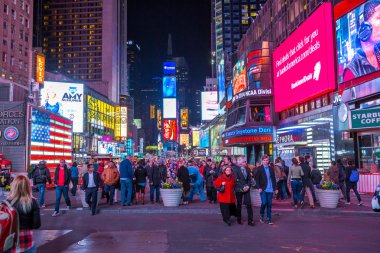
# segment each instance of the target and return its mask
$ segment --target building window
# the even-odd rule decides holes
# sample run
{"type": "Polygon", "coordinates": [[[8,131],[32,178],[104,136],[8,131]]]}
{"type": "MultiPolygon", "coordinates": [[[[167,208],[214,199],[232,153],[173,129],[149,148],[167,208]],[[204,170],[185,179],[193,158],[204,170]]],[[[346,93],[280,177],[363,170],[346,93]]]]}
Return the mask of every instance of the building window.
{"type": "Polygon", "coordinates": [[[13,57],[11,57],[11,66],[14,66],[15,58],[13,57]]]}
{"type": "Polygon", "coordinates": [[[14,49],[14,42],[15,41],[11,40],[11,49],[14,49]]]}
{"type": "Polygon", "coordinates": [[[3,38],[3,46],[6,47],[7,45],[7,40],[3,38]]]}
{"type": "Polygon", "coordinates": [[[5,3],[4,5],[4,9],[3,9],[5,14],[8,14],[8,7],[5,3]]]}
{"type": "Polygon", "coordinates": [[[27,13],[29,14],[29,5],[27,4],[26,3],[25,8],[27,13]]]}
{"type": "Polygon", "coordinates": [[[5,64],[7,60],[7,55],[4,51],[2,54],[2,60],[5,64]]]}
{"type": "Polygon", "coordinates": [[[11,27],[11,34],[14,34],[15,32],[15,25],[12,24],[11,27]]]}
{"type": "Polygon", "coordinates": [[[29,23],[28,19],[25,19],[25,25],[28,29],[29,27],[29,23]]]}
{"type": "Polygon", "coordinates": [[[3,23],[3,29],[6,30],[7,28],[7,22],[5,20],[3,23]]]}
{"type": "Polygon", "coordinates": [[[16,17],[16,11],[12,9],[11,14],[12,19],[14,19],[15,21],[16,17]]]}
{"type": "Polygon", "coordinates": [[[251,105],[250,110],[250,121],[253,122],[271,122],[270,106],[268,105],[251,105]]]}

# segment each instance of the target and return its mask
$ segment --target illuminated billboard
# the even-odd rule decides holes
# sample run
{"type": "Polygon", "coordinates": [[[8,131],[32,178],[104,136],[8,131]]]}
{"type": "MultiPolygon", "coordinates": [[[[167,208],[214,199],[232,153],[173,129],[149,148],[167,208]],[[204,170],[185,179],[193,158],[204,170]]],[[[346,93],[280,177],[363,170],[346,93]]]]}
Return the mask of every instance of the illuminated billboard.
{"type": "Polygon", "coordinates": [[[158,130],[161,130],[162,124],[162,116],[161,109],[157,109],[157,126],[158,130]]]}
{"type": "Polygon", "coordinates": [[[233,69],[233,94],[235,95],[240,92],[247,88],[246,77],[246,71],[245,60],[245,56],[243,55],[241,59],[236,63],[233,69]]]}
{"type": "Polygon", "coordinates": [[[45,57],[41,55],[37,55],[36,58],[36,82],[43,84],[45,79],[45,57]]]}
{"type": "Polygon", "coordinates": [[[164,121],[163,119],[163,140],[166,141],[176,141],[177,139],[177,121],[175,120],[169,120],[165,119],[164,121]]]}
{"type": "Polygon", "coordinates": [[[269,46],[269,42],[263,40],[261,47],[255,50],[250,51],[247,56],[247,73],[248,87],[251,89],[257,88],[261,88],[261,81],[266,79],[266,75],[270,78],[270,63],[271,65],[269,54],[270,56],[269,46]]]}
{"type": "Polygon", "coordinates": [[[156,108],[155,110],[155,105],[150,105],[150,119],[154,119],[155,118],[155,114],[156,108]]]}
{"type": "Polygon", "coordinates": [[[187,129],[189,124],[189,112],[188,108],[182,108],[180,111],[180,125],[181,129],[187,129]]]}
{"type": "Polygon", "coordinates": [[[177,109],[176,111],[177,106],[176,102],[176,98],[164,98],[163,101],[163,118],[169,119],[174,118],[176,118],[177,114],[177,109]]]}
{"type": "Polygon", "coordinates": [[[89,95],[87,95],[87,123],[90,123],[92,127],[98,128],[102,128],[115,129],[115,123],[117,114],[114,106],[94,97],[89,95]]]}
{"type": "Polygon", "coordinates": [[[224,99],[226,94],[225,93],[226,86],[225,85],[224,60],[223,58],[218,65],[218,88],[219,94],[218,92],[219,97],[218,100],[220,104],[223,99],[224,99]]]}
{"type": "Polygon", "coordinates": [[[209,129],[201,129],[200,132],[199,143],[200,141],[199,146],[201,148],[208,148],[210,144],[210,138],[209,129]]]}
{"type": "Polygon", "coordinates": [[[188,147],[189,149],[190,143],[190,141],[189,134],[180,134],[180,145],[185,145],[187,149],[188,147]]]}
{"type": "Polygon", "coordinates": [[[380,3],[376,1],[367,1],[343,16],[336,21],[336,38],[338,57],[338,82],[341,83],[375,72],[379,70],[380,44],[379,45],[380,40],[376,37],[378,32],[380,32],[380,26],[378,26],[378,17],[380,13],[379,7],[380,3]],[[373,56],[373,58],[368,58],[368,56],[373,56]]]}
{"type": "Polygon", "coordinates": [[[163,97],[176,97],[176,77],[174,76],[164,76],[163,79],[163,97]]]}
{"type": "Polygon", "coordinates": [[[200,144],[200,131],[198,130],[193,130],[192,133],[192,146],[194,147],[198,147],[200,144]]]}
{"type": "Polygon", "coordinates": [[[227,101],[231,101],[233,97],[232,84],[233,83],[230,83],[227,88],[227,101]]]}
{"type": "Polygon", "coordinates": [[[175,75],[176,73],[176,66],[175,62],[164,62],[163,71],[164,69],[164,75],[175,75]]]}
{"type": "Polygon", "coordinates": [[[73,122],[73,132],[78,133],[83,132],[83,116],[84,94],[84,88],[83,84],[74,83],[54,82],[45,81],[44,87],[41,91],[41,103],[43,108],[56,114],[60,115],[69,119],[73,122]]]}
{"type": "Polygon", "coordinates": [[[218,114],[218,102],[217,91],[208,91],[206,92],[202,92],[201,96],[202,102],[202,120],[205,121],[211,120],[217,116],[218,114]]]}
{"type": "Polygon", "coordinates": [[[117,143],[112,142],[98,141],[98,154],[102,154],[104,155],[109,154],[116,155],[117,151],[116,149],[117,147],[117,143]]]}
{"type": "Polygon", "coordinates": [[[273,64],[275,107],[276,112],[282,111],[297,104],[326,93],[335,89],[335,74],[334,59],[333,30],[332,23],[327,21],[332,20],[332,10],[331,3],[324,3],[302,24],[273,52],[273,64]],[[327,22],[321,22],[322,19],[327,22]]]}

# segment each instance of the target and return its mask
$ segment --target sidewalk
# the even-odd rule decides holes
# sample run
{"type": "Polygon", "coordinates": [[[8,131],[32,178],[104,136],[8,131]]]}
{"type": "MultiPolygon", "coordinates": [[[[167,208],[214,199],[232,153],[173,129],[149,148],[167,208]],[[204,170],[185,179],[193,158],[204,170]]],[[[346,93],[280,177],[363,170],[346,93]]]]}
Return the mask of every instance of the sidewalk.
{"type": "MultiPolygon", "coordinates": [[[[306,215],[329,216],[339,215],[342,216],[380,216],[380,213],[372,212],[371,205],[372,195],[361,195],[364,206],[358,206],[356,197],[353,194],[351,205],[347,205],[341,200],[336,209],[321,208],[317,205],[315,209],[311,209],[306,202],[304,209],[296,209],[292,208],[292,200],[290,199],[279,201],[273,200],[272,210],[274,214],[283,215],[306,215]]],[[[162,203],[151,204],[149,200],[149,194],[145,194],[145,205],[140,204],[128,206],[121,206],[119,202],[112,205],[106,204],[106,199],[102,199],[99,204],[98,209],[100,213],[142,213],[147,214],[160,213],[164,213],[205,214],[209,214],[220,213],[219,205],[206,202],[200,202],[196,195],[193,202],[188,205],[182,205],[178,207],[164,207],[162,203]]],[[[46,207],[41,210],[54,212],[55,200],[55,189],[47,190],[45,194],[45,201],[46,207]]],[[[88,208],[83,208],[79,196],[79,191],[75,197],[74,197],[69,193],[72,211],[83,212],[88,212],[88,208]]],[[[62,197],[60,207],[64,214],[65,213],[66,205],[63,196],[62,197]]],[[[253,209],[258,211],[260,207],[253,206],[253,209]]],[[[118,196],[120,201],[120,191],[118,196]]],[[[38,193],[34,195],[37,197],[38,193]]]]}

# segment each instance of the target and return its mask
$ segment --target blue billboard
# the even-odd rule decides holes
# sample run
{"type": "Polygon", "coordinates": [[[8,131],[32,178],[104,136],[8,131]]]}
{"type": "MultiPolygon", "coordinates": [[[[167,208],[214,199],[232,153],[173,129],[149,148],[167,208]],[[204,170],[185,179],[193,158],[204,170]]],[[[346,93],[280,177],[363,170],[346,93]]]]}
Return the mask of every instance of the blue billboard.
{"type": "Polygon", "coordinates": [[[227,88],[227,102],[232,100],[232,94],[233,96],[232,92],[233,94],[232,85],[232,81],[227,88]]]}
{"type": "Polygon", "coordinates": [[[176,66],[175,62],[164,62],[163,71],[164,69],[164,75],[175,75],[176,73],[176,66]]]}
{"type": "Polygon", "coordinates": [[[176,77],[174,76],[164,76],[163,79],[163,97],[176,97],[176,77]]]}
{"type": "Polygon", "coordinates": [[[225,64],[221,63],[218,66],[218,87],[219,95],[218,102],[221,103],[221,102],[225,97],[225,88],[226,90],[225,82],[224,65],[225,64]]]}

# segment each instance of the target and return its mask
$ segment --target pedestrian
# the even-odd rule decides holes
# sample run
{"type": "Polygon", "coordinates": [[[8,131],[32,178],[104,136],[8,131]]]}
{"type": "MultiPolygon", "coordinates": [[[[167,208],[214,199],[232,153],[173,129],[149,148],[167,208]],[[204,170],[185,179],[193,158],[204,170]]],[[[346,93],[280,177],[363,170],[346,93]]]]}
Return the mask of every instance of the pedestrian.
{"type": "Polygon", "coordinates": [[[336,161],[331,161],[331,166],[329,168],[327,172],[327,176],[329,177],[330,181],[334,182],[335,184],[339,184],[339,169],[337,165],[336,161]]]}
{"type": "Polygon", "coordinates": [[[313,165],[311,173],[311,180],[314,186],[319,185],[322,180],[322,175],[320,170],[314,165],[313,165]]]}
{"type": "Polygon", "coordinates": [[[217,170],[215,162],[210,162],[210,165],[206,166],[205,171],[206,190],[209,203],[214,203],[214,205],[217,201],[217,191],[213,184],[213,183],[216,179],[218,176],[217,170]]]}
{"type": "Polygon", "coordinates": [[[160,174],[161,180],[162,182],[166,182],[166,181],[168,177],[168,172],[167,168],[165,164],[165,160],[164,159],[160,159],[158,162],[158,166],[160,174]]]}
{"type": "Polygon", "coordinates": [[[131,163],[132,158],[133,157],[129,156],[121,162],[119,168],[120,172],[120,176],[121,196],[121,205],[123,206],[127,205],[130,206],[132,201],[133,187],[133,182],[134,174],[132,166],[132,161],[131,163]]]}
{"type": "Polygon", "coordinates": [[[111,205],[113,205],[114,198],[114,194],[116,186],[119,180],[120,175],[114,163],[113,162],[109,162],[108,165],[102,175],[102,181],[103,179],[105,185],[104,188],[106,192],[107,202],[108,203],[111,205]]]}
{"type": "Polygon", "coordinates": [[[12,182],[10,192],[7,201],[17,210],[18,216],[18,220],[19,228],[18,237],[19,245],[11,251],[14,252],[36,252],[36,247],[35,243],[33,239],[33,235],[32,230],[40,228],[41,224],[40,211],[37,201],[33,198],[31,190],[31,186],[28,178],[22,175],[18,175],[12,182]]]}
{"type": "Polygon", "coordinates": [[[234,176],[232,174],[232,169],[230,165],[226,165],[222,170],[222,175],[217,178],[214,182],[214,186],[218,189],[218,196],[217,196],[223,220],[228,226],[231,226],[231,216],[236,215],[236,207],[235,205],[236,199],[234,190],[235,188],[234,176]]]}
{"type": "Polygon", "coordinates": [[[237,223],[242,225],[241,212],[243,200],[247,210],[248,221],[248,225],[254,226],[253,219],[253,212],[251,202],[250,189],[252,185],[252,179],[250,171],[248,167],[247,168],[247,163],[245,157],[241,156],[237,158],[237,165],[240,168],[233,171],[233,175],[235,184],[235,192],[237,203],[237,223]]]}
{"type": "Polygon", "coordinates": [[[311,180],[311,168],[308,163],[303,156],[300,156],[299,159],[301,168],[302,168],[304,174],[302,178],[303,187],[301,193],[302,196],[301,209],[304,205],[304,198],[306,192],[308,197],[310,208],[315,208],[314,204],[316,201],[315,191],[314,186],[311,180]]]}
{"type": "MultiPolygon", "coordinates": [[[[105,163],[106,162],[102,161],[98,163],[95,163],[94,166],[94,171],[98,173],[100,176],[101,179],[102,177],[102,175],[105,169],[105,163]]],[[[101,180],[101,186],[100,186],[102,190],[102,198],[105,198],[106,196],[106,194],[104,188],[104,182],[105,181],[101,180]]]]}
{"type": "Polygon", "coordinates": [[[283,190],[283,195],[284,199],[287,199],[289,195],[289,199],[291,196],[291,194],[287,183],[285,182],[288,182],[289,171],[289,167],[286,165],[284,160],[279,157],[281,161],[283,168],[284,173],[285,173],[284,177],[283,190]]]}
{"type": "Polygon", "coordinates": [[[50,185],[52,182],[49,169],[46,166],[46,161],[40,161],[38,165],[33,174],[33,184],[37,186],[39,193],[39,207],[41,208],[45,208],[44,196],[45,194],[46,184],[48,181],[50,185]]]}
{"type": "Polygon", "coordinates": [[[199,194],[201,202],[206,201],[206,198],[203,186],[204,182],[204,180],[200,173],[198,168],[194,166],[194,163],[191,159],[188,163],[188,169],[191,182],[191,186],[189,196],[189,200],[192,201],[193,199],[194,194],[199,194]]]}
{"type": "Polygon", "coordinates": [[[71,192],[72,196],[75,196],[76,194],[78,184],[79,180],[79,171],[77,166],[78,166],[76,162],[74,162],[71,167],[70,169],[71,173],[71,181],[73,186],[72,187],[71,192]]]}
{"type": "Polygon", "coordinates": [[[302,182],[302,178],[304,174],[302,169],[296,157],[292,158],[292,165],[290,168],[288,178],[288,183],[291,187],[293,196],[293,204],[294,208],[298,208],[298,200],[301,204],[303,202],[303,198],[301,194],[300,195],[302,188],[303,183],[302,182]]]}
{"type": "Polygon", "coordinates": [[[139,200],[140,202],[140,203],[144,205],[145,189],[146,185],[147,171],[145,167],[144,166],[144,162],[143,160],[139,160],[138,165],[134,173],[134,177],[136,182],[136,202],[137,204],[139,200]]]}
{"type": "Polygon", "coordinates": [[[53,214],[51,215],[54,217],[60,215],[59,208],[60,210],[60,203],[62,195],[63,195],[67,206],[67,209],[70,209],[71,203],[70,199],[68,195],[71,173],[66,164],[65,160],[61,158],[60,162],[55,171],[54,182],[56,186],[56,197],[55,210],[53,214]]]}
{"type": "Polygon", "coordinates": [[[352,188],[357,198],[359,203],[357,204],[360,206],[364,205],[363,204],[360,194],[358,192],[357,187],[357,183],[359,179],[359,173],[354,164],[352,160],[350,160],[348,161],[348,165],[345,169],[345,173],[346,177],[345,179],[346,187],[346,194],[347,200],[346,204],[351,204],[350,199],[350,191],[352,188]]]}
{"type": "Polygon", "coordinates": [[[187,197],[190,190],[190,178],[188,169],[185,166],[185,164],[184,160],[181,160],[180,163],[180,167],[178,170],[178,179],[181,183],[182,181],[183,190],[182,200],[183,198],[183,204],[187,205],[188,203],[187,197]]]}
{"type": "Polygon", "coordinates": [[[274,172],[273,168],[269,164],[269,156],[265,154],[262,157],[262,164],[257,169],[255,180],[256,180],[256,185],[260,194],[261,200],[262,202],[260,210],[260,222],[264,224],[264,212],[267,208],[267,213],[266,222],[270,225],[274,225],[271,218],[271,214],[273,194],[277,194],[276,183],[274,172]]]}
{"type": "Polygon", "coordinates": [[[88,172],[86,172],[83,176],[83,183],[81,187],[81,189],[85,191],[85,200],[91,209],[92,216],[96,214],[97,201],[98,201],[97,197],[97,193],[101,182],[100,175],[96,172],[94,170],[93,164],[88,164],[87,169],[88,167],[88,172]]]}
{"type": "Polygon", "coordinates": [[[283,191],[284,178],[284,174],[285,174],[283,166],[280,159],[278,158],[276,158],[274,168],[276,181],[278,192],[277,197],[276,195],[276,200],[284,200],[283,191]]]}
{"type": "Polygon", "coordinates": [[[346,191],[345,178],[346,180],[345,170],[345,166],[343,164],[341,159],[337,159],[337,164],[339,171],[339,187],[342,193],[344,200],[347,200],[346,191]]]}
{"type": "Polygon", "coordinates": [[[160,191],[160,187],[162,180],[160,173],[160,170],[155,161],[151,159],[148,163],[148,170],[147,168],[149,182],[150,188],[150,201],[152,205],[154,202],[154,192],[156,192],[156,203],[159,203],[160,199],[159,200],[160,191]]]}

